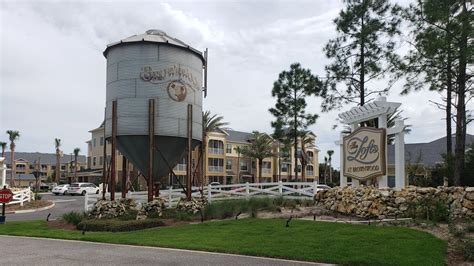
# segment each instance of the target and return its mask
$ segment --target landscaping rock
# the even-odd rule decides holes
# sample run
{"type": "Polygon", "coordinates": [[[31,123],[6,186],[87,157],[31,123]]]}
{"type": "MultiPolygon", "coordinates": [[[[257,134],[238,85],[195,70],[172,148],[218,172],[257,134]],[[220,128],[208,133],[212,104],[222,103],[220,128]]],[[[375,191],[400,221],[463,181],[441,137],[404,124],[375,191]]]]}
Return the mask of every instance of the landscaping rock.
{"type": "Polygon", "coordinates": [[[414,214],[426,212],[427,208],[433,210],[441,206],[445,206],[449,212],[449,218],[453,219],[458,218],[474,218],[474,188],[470,187],[453,187],[423,188],[410,186],[399,191],[391,189],[380,189],[373,187],[360,186],[355,188],[351,187],[338,187],[327,190],[321,191],[315,195],[315,200],[317,205],[329,210],[356,216],[363,218],[374,217],[378,218],[387,217],[403,216],[408,217],[414,214]]]}

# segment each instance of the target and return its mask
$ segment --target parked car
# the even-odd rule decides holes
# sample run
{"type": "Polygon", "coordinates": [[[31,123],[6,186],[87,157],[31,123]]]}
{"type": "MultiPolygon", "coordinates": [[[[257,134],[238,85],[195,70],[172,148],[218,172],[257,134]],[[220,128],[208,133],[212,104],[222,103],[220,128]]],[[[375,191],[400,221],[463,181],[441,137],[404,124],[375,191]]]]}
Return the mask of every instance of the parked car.
{"type": "Polygon", "coordinates": [[[68,184],[64,184],[56,186],[52,189],[52,193],[56,195],[66,195],[68,193],[68,189],[70,185],[68,184]]]}
{"type": "Polygon", "coordinates": [[[69,187],[67,191],[68,194],[73,195],[83,195],[83,196],[87,194],[99,194],[99,187],[92,183],[72,183],[69,187]]]}

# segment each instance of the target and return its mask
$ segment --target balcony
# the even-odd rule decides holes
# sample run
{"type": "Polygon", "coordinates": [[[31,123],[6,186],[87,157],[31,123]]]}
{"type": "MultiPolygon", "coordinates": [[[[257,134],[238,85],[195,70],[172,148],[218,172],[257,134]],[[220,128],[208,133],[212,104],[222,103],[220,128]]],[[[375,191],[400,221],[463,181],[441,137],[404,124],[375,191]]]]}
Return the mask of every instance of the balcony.
{"type": "Polygon", "coordinates": [[[209,147],[208,149],[208,153],[211,154],[224,154],[224,149],[220,148],[213,148],[209,147]]]}
{"type": "Polygon", "coordinates": [[[224,172],[224,167],[222,166],[215,166],[209,165],[208,167],[208,171],[211,172],[224,172]]]}
{"type": "Polygon", "coordinates": [[[174,170],[179,171],[186,171],[186,164],[177,164],[174,169],[174,170]]]}
{"type": "Polygon", "coordinates": [[[271,168],[262,168],[262,174],[271,174],[271,168]]]}

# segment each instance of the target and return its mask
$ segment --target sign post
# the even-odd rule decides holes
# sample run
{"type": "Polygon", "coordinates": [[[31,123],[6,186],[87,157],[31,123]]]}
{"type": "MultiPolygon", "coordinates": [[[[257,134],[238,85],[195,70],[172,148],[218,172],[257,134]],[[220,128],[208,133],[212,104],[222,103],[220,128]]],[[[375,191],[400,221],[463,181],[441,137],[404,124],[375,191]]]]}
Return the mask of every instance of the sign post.
{"type": "Polygon", "coordinates": [[[4,188],[0,190],[0,203],[2,203],[2,214],[0,217],[0,224],[4,224],[6,219],[5,215],[5,211],[6,203],[8,203],[12,200],[13,196],[13,194],[10,189],[7,189],[5,185],[4,188]]]}

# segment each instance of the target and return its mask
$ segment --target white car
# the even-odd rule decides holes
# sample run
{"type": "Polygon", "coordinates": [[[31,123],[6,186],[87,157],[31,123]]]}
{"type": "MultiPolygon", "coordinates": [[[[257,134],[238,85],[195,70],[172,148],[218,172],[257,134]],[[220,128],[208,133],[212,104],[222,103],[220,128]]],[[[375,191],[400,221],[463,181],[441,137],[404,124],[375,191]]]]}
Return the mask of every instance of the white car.
{"type": "Polygon", "coordinates": [[[83,196],[87,194],[99,194],[99,187],[92,183],[72,183],[69,187],[67,193],[71,195],[81,195],[83,196]]]}
{"type": "Polygon", "coordinates": [[[68,184],[65,184],[56,186],[52,189],[52,193],[56,195],[66,195],[68,193],[68,189],[70,185],[68,184]]]}

